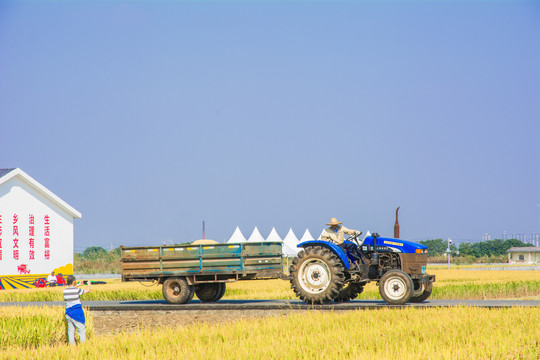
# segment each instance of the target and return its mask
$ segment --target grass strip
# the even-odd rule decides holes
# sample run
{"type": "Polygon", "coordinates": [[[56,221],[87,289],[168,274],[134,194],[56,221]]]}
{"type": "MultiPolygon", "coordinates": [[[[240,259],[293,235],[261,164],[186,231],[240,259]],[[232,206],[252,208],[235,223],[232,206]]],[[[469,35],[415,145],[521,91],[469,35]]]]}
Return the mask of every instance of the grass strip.
{"type": "MultiPolygon", "coordinates": [[[[35,348],[43,346],[53,346],[59,344],[67,343],[67,328],[65,318],[65,309],[61,307],[0,307],[0,348],[4,349],[8,347],[31,348],[35,348]]],[[[87,317],[87,338],[93,337],[92,319],[87,317]]]]}
{"type": "Polygon", "coordinates": [[[161,359],[348,359],[412,359],[512,359],[537,360],[540,353],[540,312],[537,308],[486,309],[466,307],[451,308],[407,309],[384,309],[372,311],[318,312],[293,313],[287,316],[250,319],[224,324],[197,324],[181,328],[168,328],[127,332],[107,337],[98,337],[74,348],[64,345],[44,346],[37,350],[20,351],[14,347],[1,352],[6,359],[141,359],[148,360],[161,359]]]}

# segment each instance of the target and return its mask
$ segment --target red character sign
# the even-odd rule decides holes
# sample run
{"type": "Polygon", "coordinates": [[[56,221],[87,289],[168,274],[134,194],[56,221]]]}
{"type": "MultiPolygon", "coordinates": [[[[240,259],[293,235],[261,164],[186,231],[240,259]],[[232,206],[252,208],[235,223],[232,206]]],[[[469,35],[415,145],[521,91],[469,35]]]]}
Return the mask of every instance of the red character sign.
{"type": "MultiPolygon", "coordinates": [[[[13,241],[13,259],[15,260],[19,260],[18,239],[19,238],[14,238],[13,241]]],[[[13,236],[18,236],[18,225],[16,225],[18,222],[18,216],[19,215],[15,214],[13,216],[13,236]]]]}
{"type": "Polygon", "coordinates": [[[20,275],[21,274],[28,274],[30,273],[30,269],[29,271],[27,264],[22,264],[18,266],[17,269],[20,275]]]}
{"type": "Polygon", "coordinates": [[[50,260],[50,216],[45,214],[44,219],[44,246],[45,250],[44,252],[44,256],[46,260],[50,260]]]}

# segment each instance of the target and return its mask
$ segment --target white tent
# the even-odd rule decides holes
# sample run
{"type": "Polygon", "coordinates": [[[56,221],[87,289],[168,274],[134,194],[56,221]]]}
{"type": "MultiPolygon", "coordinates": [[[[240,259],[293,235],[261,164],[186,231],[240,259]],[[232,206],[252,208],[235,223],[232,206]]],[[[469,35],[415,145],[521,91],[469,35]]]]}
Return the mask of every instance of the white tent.
{"type": "Polygon", "coordinates": [[[227,242],[228,243],[240,243],[248,241],[246,239],[240,230],[237,226],[232,236],[231,237],[227,242]]]}
{"type": "Polygon", "coordinates": [[[282,249],[282,251],[283,255],[289,257],[289,256],[293,257],[297,255],[300,249],[298,248],[293,249],[284,243],[282,249]]]}
{"type": "Polygon", "coordinates": [[[264,242],[264,239],[260,233],[257,227],[255,227],[252,233],[248,239],[247,242],[264,242]]]}
{"type": "Polygon", "coordinates": [[[275,229],[275,227],[273,227],[270,233],[266,239],[266,241],[277,241],[281,242],[283,241],[275,229]]]}
{"type": "Polygon", "coordinates": [[[297,254],[300,250],[301,249],[296,246],[299,244],[299,240],[298,240],[291,227],[289,231],[283,241],[283,253],[284,255],[293,256],[297,255],[297,254]]]}
{"type": "Polygon", "coordinates": [[[324,229],[320,232],[322,233],[318,236],[317,240],[321,240],[321,238],[325,230],[324,229]]]}
{"type": "Polygon", "coordinates": [[[314,240],[314,238],[311,234],[308,229],[306,229],[303,236],[302,237],[299,242],[301,243],[307,241],[314,240]]]}

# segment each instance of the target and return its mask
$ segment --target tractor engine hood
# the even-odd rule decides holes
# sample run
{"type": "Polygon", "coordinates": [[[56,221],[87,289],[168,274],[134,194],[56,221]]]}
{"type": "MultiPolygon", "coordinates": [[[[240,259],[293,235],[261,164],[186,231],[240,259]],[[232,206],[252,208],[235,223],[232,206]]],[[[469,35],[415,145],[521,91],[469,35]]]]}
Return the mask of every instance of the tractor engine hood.
{"type": "MultiPolygon", "coordinates": [[[[423,253],[427,252],[427,246],[414,242],[401,239],[390,238],[378,237],[376,242],[377,250],[386,250],[394,252],[405,253],[423,253]]],[[[367,236],[364,240],[362,244],[362,250],[367,250],[367,246],[373,246],[374,242],[374,238],[371,236],[367,236]]]]}

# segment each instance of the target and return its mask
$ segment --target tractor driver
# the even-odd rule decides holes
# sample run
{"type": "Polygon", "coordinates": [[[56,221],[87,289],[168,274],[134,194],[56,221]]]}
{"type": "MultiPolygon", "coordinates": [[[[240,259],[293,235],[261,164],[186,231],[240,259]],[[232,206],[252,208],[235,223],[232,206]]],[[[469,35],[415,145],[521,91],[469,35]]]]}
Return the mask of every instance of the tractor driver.
{"type": "Polygon", "coordinates": [[[361,231],[349,229],[343,226],[339,226],[343,223],[338,221],[335,217],[331,219],[330,223],[327,223],[330,227],[324,230],[321,236],[321,240],[329,241],[339,246],[345,253],[350,253],[354,259],[357,264],[361,263],[362,256],[357,246],[351,243],[344,243],[344,234],[351,235],[360,235],[361,231]]]}

